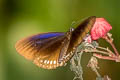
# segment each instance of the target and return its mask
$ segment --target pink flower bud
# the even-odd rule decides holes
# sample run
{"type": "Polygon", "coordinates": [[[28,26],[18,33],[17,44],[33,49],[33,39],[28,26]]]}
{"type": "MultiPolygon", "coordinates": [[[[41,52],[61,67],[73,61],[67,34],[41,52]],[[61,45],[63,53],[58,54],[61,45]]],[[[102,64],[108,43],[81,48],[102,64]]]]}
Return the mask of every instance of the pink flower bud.
{"type": "Polygon", "coordinates": [[[96,20],[95,24],[94,24],[92,29],[91,30],[91,36],[93,40],[98,40],[96,39],[102,38],[108,33],[106,32],[110,32],[108,31],[112,29],[112,26],[103,18],[96,18],[96,20]]]}

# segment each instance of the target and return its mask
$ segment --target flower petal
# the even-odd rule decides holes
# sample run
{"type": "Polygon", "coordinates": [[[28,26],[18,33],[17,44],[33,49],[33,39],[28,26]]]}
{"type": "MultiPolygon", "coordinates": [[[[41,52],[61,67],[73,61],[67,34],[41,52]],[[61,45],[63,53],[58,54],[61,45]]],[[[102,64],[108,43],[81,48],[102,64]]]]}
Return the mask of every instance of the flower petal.
{"type": "Polygon", "coordinates": [[[96,40],[105,36],[107,33],[108,32],[112,29],[112,26],[103,18],[96,18],[96,20],[95,24],[94,24],[92,29],[91,30],[91,36],[93,40],[96,40]]]}

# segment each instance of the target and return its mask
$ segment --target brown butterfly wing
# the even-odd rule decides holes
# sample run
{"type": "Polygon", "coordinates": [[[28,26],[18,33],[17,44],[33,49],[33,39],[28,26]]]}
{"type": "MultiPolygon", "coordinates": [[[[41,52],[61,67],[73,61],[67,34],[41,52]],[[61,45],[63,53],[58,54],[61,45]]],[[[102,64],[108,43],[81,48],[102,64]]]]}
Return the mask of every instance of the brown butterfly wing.
{"type": "Polygon", "coordinates": [[[90,17],[85,20],[79,25],[78,26],[73,32],[72,32],[70,41],[69,46],[66,53],[66,57],[62,60],[65,62],[69,60],[73,55],[75,52],[77,47],[79,46],[83,39],[89,31],[90,31],[94,24],[96,20],[96,17],[94,16],[92,16],[90,17]]]}
{"type": "MultiPolygon", "coordinates": [[[[66,33],[43,33],[45,34],[40,34],[28,37],[29,38],[25,38],[17,42],[15,46],[17,51],[19,52],[17,53],[19,53],[27,59],[35,61],[33,62],[40,67],[47,69],[53,69],[59,66],[62,66],[64,63],[61,62],[60,64],[58,61],[61,50],[64,46],[67,46],[63,44],[65,40],[66,41],[68,39],[65,34],[66,33]],[[54,34],[56,34],[58,35],[50,36],[54,34]],[[43,37],[40,37],[41,36],[43,37]]],[[[70,44],[68,43],[70,42],[66,43],[66,44],[70,44]]]]}

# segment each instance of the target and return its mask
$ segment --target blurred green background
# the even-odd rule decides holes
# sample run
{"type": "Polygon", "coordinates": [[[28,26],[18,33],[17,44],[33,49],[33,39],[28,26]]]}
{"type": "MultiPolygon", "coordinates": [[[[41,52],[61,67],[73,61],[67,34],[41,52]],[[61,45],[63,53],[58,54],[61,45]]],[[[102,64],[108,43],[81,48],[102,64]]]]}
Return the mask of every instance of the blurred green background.
{"type": "MultiPolygon", "coordinates": [[[[54,70],[48,70],[42,69],[33,64],[32,62],[25,59],[17,53],[14,47],[16,41],[26,36],[42,32],[50,32],[57,31],[61,32],[66,31],[69,29],[72,22],[78,20],[83,19],[89,16],[92,16],[103,17],[107,19],[113,27],[112,31],[110,32],[112,33],[114,38],[114,42],[119,52],[120,52],[120,41],[119,43],[120,37],[120,8],[120,1],[118,0],[0,0],[0,80],[72,80],[74,76],[73,72],[70,71],[69,66],[69,62],[67,66],[58,68],[54,70]]],[[[118,63],[111,61],[103,60],[99,60],[100,72],[103,75],[109,75],[112,79],[113,80],[120,80],[120,63],[118,63]]],[[[96,75],[95,74],[95,73],[91,71],[91,69],[86,67],[87,63],[90,58],[90,55],[86,54],[85,53],[82,60],[82,64],[84,69],[84,80],[95,80],[96,75]]],[[[109,45],[102,41],[99,42],[101,43],[105,43],[101,45],[107,46],[109,45]]]]}

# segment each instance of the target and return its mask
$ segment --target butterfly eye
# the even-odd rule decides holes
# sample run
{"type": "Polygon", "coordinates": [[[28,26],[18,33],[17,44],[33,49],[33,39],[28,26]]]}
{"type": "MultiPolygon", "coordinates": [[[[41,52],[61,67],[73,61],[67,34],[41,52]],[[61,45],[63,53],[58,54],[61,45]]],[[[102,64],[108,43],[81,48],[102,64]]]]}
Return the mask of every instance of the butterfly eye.
{"type": "Polygon", "coordinates": [[[75,29],[71,27],[70,30],[70,32],[73,32],[74,30],[75,29]]]}

